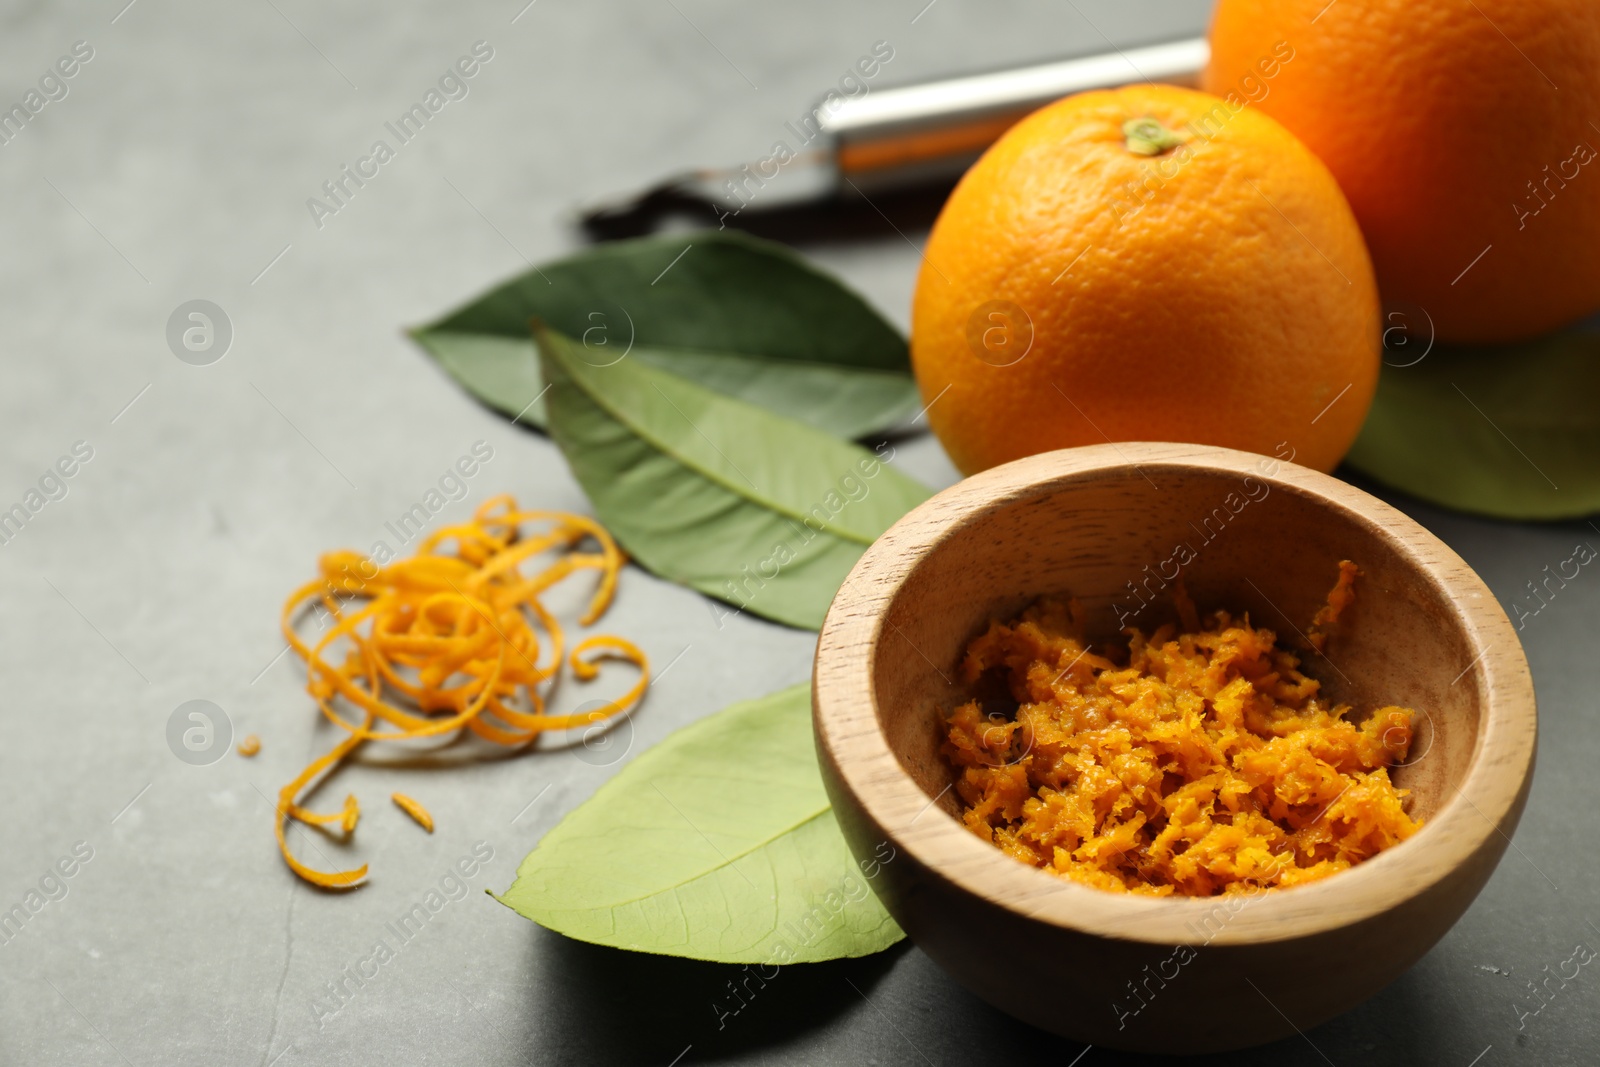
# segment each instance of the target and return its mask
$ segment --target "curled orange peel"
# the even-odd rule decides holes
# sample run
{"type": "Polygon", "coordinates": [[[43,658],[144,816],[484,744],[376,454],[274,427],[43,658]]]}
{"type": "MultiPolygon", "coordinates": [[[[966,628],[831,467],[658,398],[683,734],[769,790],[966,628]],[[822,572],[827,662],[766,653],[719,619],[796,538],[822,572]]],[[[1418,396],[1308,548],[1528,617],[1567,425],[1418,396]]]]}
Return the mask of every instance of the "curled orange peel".
{"type": "MultiPolygon", "coordinates": [[[[649,659],[634,643],[615,635],[590,635],[567,651],[563,627],[540,597],[580,571],[598,571],[597,585],[579,621],[589,627],[610,607],[626,557],[606,530],[587,517],[552,511],[521,510],[508,494],[485,501],[469,522],[442,527],[423,539],[412,556],[380,564],[350,549],[328,552],[319,559],[319,576],[293,591],[279,619],[286,642],[307,663],[307,689],[323,715],[346,735],[331,750],[310,764],[278,794],[276,836],[286,863],[299,877],[324,888],[351,888],[365,880],[368,866],[335,872],[316,871],[293,857],[285,833],[290,821],[354,832],[361,812],[353,794],[338,812],[315,812],[300,804],[301,795],[368,741],[411,741],[465,731],[509,748],[530,745],[544,731],[573,729],[625,715],[640,702],[649,684],[649,659]],[[565,665],[580,683],[599,677],[601,660],[620,660],[636,666],[638,675],[628,692],[584,713],[547,715],[546,702],[565,665]],[[310,609],[319,617],[323,632],[310,642],[300,636],[295,622],[310,609]]],[[[415,800],[394,793],[395,802],[431,831],[431,816],[415,800]]]]}

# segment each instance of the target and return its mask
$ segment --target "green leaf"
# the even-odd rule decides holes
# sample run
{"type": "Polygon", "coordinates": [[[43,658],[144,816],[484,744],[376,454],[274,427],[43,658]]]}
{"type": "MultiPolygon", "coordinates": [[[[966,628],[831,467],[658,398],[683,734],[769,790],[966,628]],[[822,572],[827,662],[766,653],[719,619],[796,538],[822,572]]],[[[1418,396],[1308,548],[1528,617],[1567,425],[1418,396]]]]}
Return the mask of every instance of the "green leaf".
{"type": "Polygon", "coordinates": [[[752,701],[738,703],[684,728],[638,757],[551,831],[521,863],[514,884],[499,900],[531,920],[573,938],[612,947],[728,963],[812,962],[878,953],[904,936],[869,889],[870,879],[853,860],[837,827],[816,765],[811,729],[809,686],[804,684],[752,701]]]}
{"type": "Polygon", "coordinates": [[[930,495],[930,490],[883,463],[878,455],[768,410],[718,393],[632,358],[600,367],[586,361],[592,350],[541,326],[536,335],[549,390],[549,428],[601,520],[639,563],[654,572],[770,619],[803,628],[818,628],[835,592],[865,548],[896,520],[930,495]]]}
{"type": "Polygon", "coordinates": [[[1371,412],[1346,462],[1372,478],[1433,503],[1463,511],[1503,518],[1551,520],[1584,516],[1600,510],[1600,334],[1567,333],[1520,345],[1489,348],[1435,349],[1414,366],[1384,366],[1371,412]]]}
{"type": "Polygon", "coordinates": [[[520,275],[434,323],[411,334],[460,383],[482,402],[527,424],[544,427],[543,384],[526,325],[535,316],[589,348],[596,363],[623,356],[680,373],[712,389],[755,403],[844,438],[868,437],[901,424],[921,407],[903,337],[861,298],[784,247],[731,232],[711,231],[607,244],[520,275]]]}

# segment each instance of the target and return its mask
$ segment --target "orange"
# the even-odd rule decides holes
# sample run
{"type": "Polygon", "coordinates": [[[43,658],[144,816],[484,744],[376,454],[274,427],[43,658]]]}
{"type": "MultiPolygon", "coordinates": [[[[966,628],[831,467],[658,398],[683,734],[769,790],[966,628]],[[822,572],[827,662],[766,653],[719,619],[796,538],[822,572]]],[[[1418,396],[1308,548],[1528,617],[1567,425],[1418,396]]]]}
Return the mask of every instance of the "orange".
{"type": "Polygon", "coordinates": [[[1600,309],[1600,27],[1600,5],[1593,0],[1299,0],[1219,0],[1211,32],[1213,58],[1204,83],[1212,92],[1233,94],[1286,125],[1323,159],[1340,182],[1367,237],[1384,299],[1418,331],[1431,319],[1438,338],[1462,342],[1512,341],[1540,334],[1600,309]],[[1258,65],[1265,57],[1277,71],[1269,78],[1258,65]]]}
{"type": "Polygon", "coordinates": [[[967,473],[1048,449],[1129,440],[1197,442],[1272,454],[1331,471],[1350,446],[1370,405],[1379,366],[1378,300],[1369,259],[1351,210],[1327,169],[1284,128],[1255,111],[1192,90],[1145,85],[1067,97],[1014,125],[965,175],[942,210],[927,243],[913,302],[911,351],[930,424],[958,468],[967,473]]]}

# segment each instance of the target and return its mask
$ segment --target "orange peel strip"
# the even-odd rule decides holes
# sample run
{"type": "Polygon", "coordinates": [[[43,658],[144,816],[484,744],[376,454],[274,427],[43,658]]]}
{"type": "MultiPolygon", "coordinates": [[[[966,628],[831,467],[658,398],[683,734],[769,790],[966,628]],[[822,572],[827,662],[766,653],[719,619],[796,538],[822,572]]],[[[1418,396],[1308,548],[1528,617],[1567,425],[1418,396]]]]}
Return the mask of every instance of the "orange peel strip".
{"type": "MultiPolygon", "coordinates": [[[[319,576],[292,591],[279,620],[286,641],[306,663],[306,687],[322,714],[346,734],[333,749],[310,764],[278,794],[276,837],[286,862],[297,875],[324,888],[348,888],[362,883],[368,867],[330,873],[313,870],[293,857],[285,837],[288,820],[353,832],[360,817],[359,804],[351,794],[339,812],[316,813],[297,802],[314,780],[333,771],[366,741],[409,741],[465,732],[506,747],[528,746],[544,731],[572,729],[629,713],[642,700],[649,683],[649,660],[635,644],[616,635],[591,635],[568,650],[563,627],[540,598],[550,588],[583,571],[598,571],[598,580],[579,624],[589,626],[610,607],[626,557],[608,532],[591,518],[559,512],[520,509],[512,497],[503,494],[481,504],[471,521],[439,528],[422,539],[413,556],[381,563],[348,549],[326,553],[318,561],[319,576]],[[603,659],[625,660],[640,670],[628,692],[582,714],[546,715],[547,692],[566,666],[581,683],[598,678],[603,659]],[[321,633],[309,641],[296,630],[297,619],[310,609],[318,616],[321,633]]],[[[393,801],[431,832],[433,819],[419,803],[396,792],[393,801]]]]}
{"type": "Polygon", "coordinates": [[[434,831],[434,823],[432,815],[424,806],[414,799],[402,793],[396,792],[391,794],[392,801],[430,834],[434,831]]]}
{"type": "Polygon", "coordinates": [[[292,781],[280,790],[275,823],[275,835],[284,859],[291,870],[306,881],[324,888],[351,888],[361,883],[368,873],[368,864],[363,864],[358,868],[335,872],[322,872],[306,866],[297,859],[289,849],[286,837],[286,824],[288,819],[294,817],[295,801],[302,791],[325,771],[342,762],[365,739],[353,733],[327,753],[310,764],[292,781]]]}

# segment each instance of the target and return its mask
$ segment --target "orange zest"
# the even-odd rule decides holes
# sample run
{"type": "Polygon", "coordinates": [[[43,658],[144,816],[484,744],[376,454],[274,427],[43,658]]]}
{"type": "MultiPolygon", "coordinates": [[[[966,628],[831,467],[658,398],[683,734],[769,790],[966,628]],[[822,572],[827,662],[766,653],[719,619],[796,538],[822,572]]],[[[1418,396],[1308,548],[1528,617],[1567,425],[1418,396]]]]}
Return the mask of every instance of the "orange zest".
{"type": "Polygon", "coordinates": [[[1335,625],[1345,608],[1355,599],[1354,581],[1362,573],[1356,564],[1347,559],[1339,562],[1339,575],[1335,585],[1330,591],[1324,604],[1316,613],[1306,635],[1309,642],[1316,651],[1322,652],[1327,641],[1329,628],[1335,625]]]}
{"type": "Polygon", "coordinates": [[[391,795],[392,801],[429,833],[433,833],[434,823],[431,813],[424,806],[414,799],[402,793],[396,792],[391,795]]]}
{"type": "MultiPolygon", "coordinates": [[[[1107,890],[1150,895],[1217,895],[1304,884],[1348,868],[1411,836],[1421,825],[1405,811],[1406,790],[1394,787],[1388,769],[1405,760],[1413,739],[1413,710],[1387,705],[1362,718],[1319,696],[1320,684],[1300,671],[1298,656],[1278,646],[1274,633],[1215,611],[1197,627],[1165,625],[1148,635],[1132,628],[1127,652],[1104,651],[1086,642],[1075,604],[1042,599],[1012,623],[995,623],[971,644],[961,667],[964,680],[979,697],[955,709],[947,721],[943,753],[958,768],[963,825],[1016,859],[1068,879],[1107,890]]],[[[1356,568],[1345,562],[1327,608],[1330,623],[1347,599],[1356,568]]]]}
{"type": "MultiPolygon", "coordinates": [[[[625,557],[608,532],[590,518],[561,512],[521,510],[508,494],[484,502],[469,522],[443,527],[422,540],[413,556],[380,564],[352,550],[329,552],[319,559],[320,574],[290,595],[280,618],[284,637],[307,664],[307,689],[326,718],[346,734],[333,749],[309,765],[278,793],[276,836],[287,864],[299,877],[324,888],[349,888],[365,879],[367,866],[333,873],[313,870],[294,858],[285,839],[288,820],[353,832],[361,811],[353,794],[338,812],[318,813],[300,805],[302,795],[367,741],[408,741],[467,732],[497,744],[519,748],[533,743],[544,731],[573,729],[627,714],[640,702],[648,684],[648,659],[639,647],[616,635],[592,635],[567,652],[564,629],[540,597],[575,573],[597,572],[596,588],[579,622],[588,627],[610,606],[625,557]],[[599,677],[601,660],[624,660],[639,669],[634,685],[622,696],[579,714],[547,715],[546,703],[566,664],[581,683],[599,677]],[[308,643],[296,630],[295,621],[309,608],[320,614],[324,632],[308,643]]],[[[415,800],[394,793],[394,801],[431,832],[433,819],[415,800]]]]}
{"type": "Polygon", "coordinates": [[[261,742],[259,737],[253,733],[243,738],[237,747],[238,755],[247,758],[255,757],[261,750],[261,742]]]}

